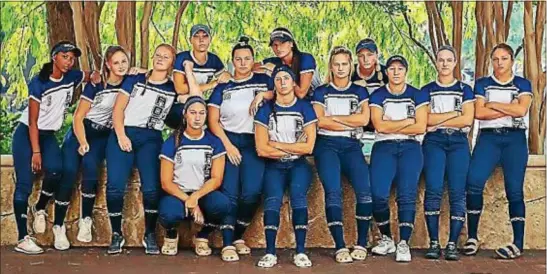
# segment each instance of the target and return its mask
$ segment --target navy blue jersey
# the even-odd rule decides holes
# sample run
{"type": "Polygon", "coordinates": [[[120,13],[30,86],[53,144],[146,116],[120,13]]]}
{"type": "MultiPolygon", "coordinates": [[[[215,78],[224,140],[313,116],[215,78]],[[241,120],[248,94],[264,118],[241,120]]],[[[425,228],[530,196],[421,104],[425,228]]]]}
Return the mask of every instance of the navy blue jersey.
{"type": "MultiPolygon", "coordinates": [[[[280,105],[276,102],[269,101],[260,108],[255,116],[255,123],[268,129],[269,135],[269,139],[276,142],[285,143],[296,143],[299,138],[304,132],[305,127],[313,123],[317,122],[317,117],[310,102],[308,101],[295,98],[292,104],[285,106],[280,105]]],[[[293,155],[294,160],[300,156],[293,155]]]]}
{"type": "MultiPolygon", "coordinates": [[[[28,85],[29,93],[29,99],[34,100],[40,104],[38,123],[38,129],[43,130],[52,130],[56,131],[61,128],[65,117],[66,110],[72,101],[74,90],[77,86],[83,82],[85,75],[82,71],[76,70],[71,70],[63,75],[61,79],[54,79],[50,77],[47,81],[43,81],[37,76],[33,77],[28,85]]],[[[29,121],[29,110],[27,106],[23,111],[19,121],[24,124],[28,125],[29,121]]]]}
{"type": "Polygon", "coordinates": [[[253,117],[249,113],[250,106],[255,97],[258,93],[268,91],[268,86],[270,82],[270,77],[265,74],[252,74],[249,78],[245,79],[237,80],[232,79],[227,83],[216,86],[208,102],[208,106],[219,108],[220,112],[220,124],[224,130],[235,133],[254,133],[253,117]]]}
{"type": "MultiPolygon", "coordinates": [[[[337,88],[333,83],[322,85],[316,89],[312,98],[312,104],[318,104],[323,106],[325,111],[325,116],[345,115],[346,116],[362,112],[362,104],[368,101],[369,97],[367,89],[354,83],[350,82],[348,86],[344,88],[337,88]]],[[[334,136],[340,136],[354,138],[361,138],[362,127],[358,127],[360,128],[343,131],[333,131],[320,128],[318,132],[319,135],[334,136]]]]}
{"type": "MultiPolygon", "coordinates": [[[[498,80],[493,75],[491,76],[478,79],[475,84],[475,96],[478,98],[483,98],[487,102],[511,103],[511,101],[523,95],[528,95],[532,96],[532,89],[530,81],[522,77],[516,76],[504,83],[498,80]]],[[[479,128],[494,128],[509,127],[525,129],[529,128],[529,111],[524,117],[515,118],[507,116],[491,120],[479,120],[479,128]]]]}
{"type": "MultiPolygon", "coordinates": [[[[417,89],[412,86],[407,84],[405,87],[404,92],[398,95],[391,93],[388,84],[378,89],[371,95],[369,103],[371,107],[381,108],[384,116],[388,116],[390,120],[397,121],[409,118],[415,118],[416,112],[420,107],[427,107],[429,100],[428,94],[417,89]]],[[[376,133],[376,141],[403,139],[412,139],[415,137],[409,135],[394,133],[389,134],[381,133],[376,133]]]]}
{"type": "Polygon", "coordinates": [[[173,181],[185,192],[193,192],[199,190],[211,177],[212,161],[226,153],[225,149],[220,139],[209,132],[206,129],[200,137],[194,139],[183,133],[178,144],[175,144],[176,139],[174,135],[170,136],[164,143],[159,157],[174,163],[174,176],[173,181]]]}
{"type": "MultiPolygon", "coordinates": [[[[312,72],[313,76],[312,81],[310,87],[310,91],[315,90],[322,82],[318,73],[315,58],[310,54],[305,52],[301,52],[300,65],[300,74],[312,72]]],[[[277,66],[283,64],[281,58],[277,57],[270,57],[263,60],[262,63],[263,64],[271,63],[277,66]]],[[[300,84],[299,80],[301,75],[297,75],[297,83],[300,84]]]]}
{"type": "Polygon", "coordinates": [[[218,76],[225,71],[224,65],[218,56],[210,52],[207,52],[207,58],[206,62],[201,64],[197,61],[193,55],[192,51],[185,51],[177,54],[176,59],[174,65],[174,72],[179,73],[185,74],[183,65],[184,61],[188,60],[194,63],[193,71],[197,84],[206,84],[212,81],[213,78],[218,76]]]}
{"type": "MultiPolygon", "coordinates": [[[[474,95],[471,86],[456,80],[452,84],[444,85],[436,81],[434,81],[422,87],[422,91],[429,95],[430,103],[431,113],[437,113],[437,114],[455,111],[462,111],[464,103],[465,104],[474,102],[474,95]]],[[[469,131],[470,127],[462,129],[467,132],[469,131]]],[[[446,128],[445,126],[440,128],[446,128]]]]}
{"type": "Polygon", "coordinates": [[[124,126],[130,126],[158,130],[162,130],[164,126],[164,120],[168,113],[175,99],[176,95],[174,84],[171,80],[167,79],[159,83],[154,82],[146,79],[146,74],[139,74],[126,77],[122,84],[120,91],[131,97],[125,111],[125,117],[124,126]]]}

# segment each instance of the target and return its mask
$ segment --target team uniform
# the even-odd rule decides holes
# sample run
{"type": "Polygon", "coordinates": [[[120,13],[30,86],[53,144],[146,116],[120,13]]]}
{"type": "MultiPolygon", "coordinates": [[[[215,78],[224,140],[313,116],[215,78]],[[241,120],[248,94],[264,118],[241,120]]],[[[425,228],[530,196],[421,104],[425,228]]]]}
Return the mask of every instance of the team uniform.
{"type": "MultiPolygon", "coordinates": [[[[467,196],[468,238],[477,239],[478,225],[483,206],[483,191],[487,180],[492,173],[496,165],[500,164],[504,172],[505,189],[509,205],[510,220],[513,228],[514,244],[520,249],[519,253],[523,250],[525,218],[525,205],[523,199],[523,192],[524,176],[528,159],[528,153],[527,140],[525,132],[529,125],[528,116],[528,111],[525,116],[516,118],[506,116],[491,120],[480,120],[477,141],[472,154],[467,181],[467,196]]],[[[487,102],[509,103],[523,95],[532,95],[532,88],[530,82],[526,79],[516,76],[507,82],[501,82],[493,76],[478,79],[474,89],[476,98],[482,98],[487,102]]]]}
{"type": "MultiPolygon", "coordinates": [[[[318,136],[313,154],[316,162],[318,173],[325,191],[325,201],[328,226],[336,246],[336,251],[346,247],[343,236],[342,207],[342,192],[341,173],[348,178],[354,189],[356,198],[356,216],[358,231],[358,238],[357,245],[366,248],[369,224],[372,217],[372,202],[369,177],[369,169],[361,151],[360,139],[362,134],[362,127],[343,131],[335,131],[319,128],[318,136]]],[[[320,105],[324,108],[325,116],[341,115],[346,116],[361,113],[362,105],[369,101],[369,94],[366,88],[351,82],[347,87],[340,88],[331,83],[319,87],[315,90],[312,100],[312,104],[320,105]]]]}
{"type": "MultiPolygon", "coordinates": [[[[185,61],[190,61],[194,63],[193,72],[194,76],[198,85],[210,83],[213,79],[221,75],[225,70],[224,65],[218,56],[211,52],[207,52],[207,59],[204,64],[198,62],[193,55],[192,51],[185,51],[177,54],[174,64],[174,73],[181,73],[185,75],[184,67],[183,65],[185,61]]],[[[183,105],[175,101],[175,102],[165,121],[166,125],[175,129],[179,126],[183,118],[183,105]]]]}
{"type": "MultiPolygon", "coordinates": [[[[310,54],[305,52],[301,52],[300,59],[300,74],[309,73],[313,73],[313,77],[311,83],[308,93],[307,100],[311,100],[311,96],[313,95],[313,91],[320,85],[322,84],[322,80],[320,78],[319,72],[317,71],[317,67],[315,58],[310,54]]],[[[283,63],[281,58],[277,57],[270,57],[265,59],[260,63],[264,64],[271,63],[277,66],[282,65],[283,63]]],[[[297,75],[296,82],[298,84],[300,84],[300,75],[297,75]]]]}
{"type": "MultiPolygon", "coordinates": [[[[211,178],[213,160],[226,154],[225,148],[220,140],[211,133],[207,131],[203,131],[202,135],[198,138],[193,138],[183,133],[177,145],[175,136],[169,137],[162,146],[160,158],[174,163],[173,177],[173,181],[181,190],[189,195],[198,190],[211,178]]],[[[180,222],[191,216],[185,214],[185,203],[177,197],[170,195],[166,195],[160,200],[159,210],[160,222],[166,229],[169,238],[176,238],[177,228],[180,222]]],[[[230,210],[230,202],[227,196],[220,191],[216,190],[199,199],[199,206],[203,213],[205,219],[217,224],[221,223],[228,214],[230,210]]]]}
{"type": "MultiPolygon", "coordinates": [[[[37,124],[39,132],[39,141],[44,175],[40,199],[36,206],[36,210],[44,210],[51,197],[55,196],[56,201],[59,200],[59,192],[55,192],[57,185],[62,178],[63,164],[62,152],[56,139],[55,134],[62,126],[66,113],[66,109],[71,103],[75,88],[83,82],[85,74],[77,70],[71,70],[64,74],[61,79],[50,78],[44,81],[37,76],[32,79],[28,86],[29,90],[29,100],[34,100],[40,104],[39,116],[37,124]]],[[[29,134],[29,107],[27,106],[23,112],[13,136],[12,150],[16,179],[14,198],[14,209],[20,240],[27,236],[27,216],[28,198],[32,190],[34,176],[31,163],[33,154],[29,134]]]]}
{"type": "MultiPolygon", "coordinates": [[[[242,161],[238,166],[233,165],[230,161],[226,161],[222,190],[231,200],[231,211],[223,227],[232,230],[223,233],[229,237],[233,236],[234,240],[241,240],[245,230],[250,223],[259,205],[262,191],[262,182],[264,171],[264,160],[257,155],[254,134],[254,119],[249,113],[250,106],[256,95],[261,92],[265,92],[273,89],[268,87],[271,78],[267,75],[254,73],[246,79],[236,80],[231,80],[227,83],[218,85],[209,99],[208,106],[218,108],[220,112],[220,124],[232,144],[238,149],[242,156],[242,161]]],[[[208,231],[200,233],[205,238],[208,231]]]]}
{"type": "MultiPolygon", "coordinates": [[[[444,188],[445,174],[447,179],[450,207],[450,231],[449,242],[456,244],[461,230],[465,221],[465,188],[470,159],[469,143],[467,137],[471,127],[455,128],[441,126],[435,131],[429,132],[425,135],[423,146],[425,185],[425,196],[424,207],[426,222],[431,242],[439,243],[438,231],[440,210],[444,188]]],[[[474,95],[470,86],[456,80],[452,83],[447,85],[434,81],[424,86],[421,92],[429,95],[431,113],[446,113],[455,111],[462,112],[463,105],[474,102],[474,95]]]]}
{"type": "Polygon", "coordinates": [[[147,80],[145,74],[138,74],[133,76],[127,76],[123,82],[119,92],[129,96],[129,101],[125,110],[125,133],[131,142],[132,150],[128,152],[122,151],[118,143],[118,137],[114,131],[109,136],[106,153],[108,178],[106,194],[108,210],[113,232],[121,236],[121,216],[126,185],[132,171],[133,165],[137,167],[139,171],[145,216],[145,235],[155,232],[160,183],[160,168],[158,159],[163,141],[162,136],[162,131],[164,127],[164,121],[176,97],[175,87],[172,81],[167,79],[163,82],[157,83],[147,80]]]}
{"type": "MultiPolygon", "coordinates": [[[[367,77],[360,74],[359,69],[359,64],[356,64],[351,80],[357,84],[361,85],[366,87],[369,93],[369,95],[379,88],[385,86],[389,81],[386,72],[386,68],[384,65],[380,65],[380,71],[375,70],[372,75],[367,77]]],[[[367,148],[367,151],[369,151],[374,142],[375,136],[374,132],[375,132],[374,126],[371,121],[365,128],[364,126],[364,132],[361,139],[364,143],[367,148]]]]}
{"type": "MultiPolygon", "coordinates": [[[[280,212],[285,188],[289,188],[293,224],[296,238],[296,254],[303,254],[308,222],[307,199],[307,193],[312,181],[312,169],[304,157],[293,155],[292,156],[277,160],[267,158],[264,176],[264,224],[266,239],[266,253],[275,255],[275,247],[277,232],[279,225],[280,212]]],[[[274,102],[268,102],[260,108],[255,117],[255,123],[268,129],[269,135],[269,140],[284,143],[295,143],[304,132],[305,127],[317,122],[317,117],[311,105],[307,100],[296,99],[290,106],[282,106],[274,102]]]]}
{"type": "Polygon", "coordinates": [[[83,157],[77,152],[80,145],[72,126],[68,131],[65,136],[62,146],[63,160],[63,176],[59,190],[60,198],[56,201],[55,224],[62,225],[63,220],[66,213],[73,187],[76,181],[80,165],[82,166],[82,182],[81,186],[82,198],[82,213],[81,218],[92,217],[92,212],[96,194],[96,188],[99,177],[99,171],[103,164],[106,156],[106,146],[112,127],[112,114],[114,105],[118,92],[121,88],[121,84],[117,85],[105,84],[100,83],[96,85],[92,84],[86,85],[79,100],[85,100],[91,103],[91,107],[83,121],[87,141],[89,145],[89,150],[83,157]]]}
{"type": "MultiPolygon", "coordinates": [[[[389,201],[391,185],[394,181],[397,186],[397,196],[400,239],[408,242],[412,233],[415,215],[416,200],[418,181],[423,165],[423,158],[421,144],[422,136],[407,135],[398,133],[377,133],[371,156],[371,184],[374,207],[373,212],[375,221],[383,235],[391,238],[389,201]]],[[[370,98],[370,106],[381,109],[385,116],[389,116],[391,120],[402,120],[415,117],[416,111],[422,107],[427,107],[429,100],[427,94],[407,84],[403,93],[396,95],[391,93],[387,85],[375,91],[370,98]]]]}

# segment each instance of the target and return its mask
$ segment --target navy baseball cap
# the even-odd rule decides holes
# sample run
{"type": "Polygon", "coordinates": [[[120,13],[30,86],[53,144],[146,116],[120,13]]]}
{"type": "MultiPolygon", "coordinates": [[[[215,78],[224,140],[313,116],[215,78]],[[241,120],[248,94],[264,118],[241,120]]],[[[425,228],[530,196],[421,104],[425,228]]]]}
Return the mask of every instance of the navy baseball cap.
{"type": "Polygon", "coordinates": [[[406,59],[403,56],[399,55],[392,55],[386,62],[386,68],[389,68],[393,63],[398,62],[402,64],[407,70],[408,68],[408,63],[406,59]]]}
{"type": "Polygon", "coordinates": [[[296,79],[296,75],[295,74],[289,66],[285,65],[277,65],[272,72],[271,77],[271,79],[274,79],[276,75],[280,72],[284,72],[283,71],[289,74],[292,78],[294,80],[296,79]]]}
{"type": "Polygon", "coordinates": [[[51,57],[52,57],[58,53],[61,52],[73,52],[76,57],[80,57],[81,55],[81,50],[72,43],[68,41],[61,41],[54,46],[51,51],[51,57]]]}
{"type": "Polygon", "coordinates": [[[362,49],[366,49],[372,52],[377,53],[378,51],[377,45],[376,45],[375,41],[369,38],[367,38],[362,40],[357,44],[356,49],[356,53],[359,53],[362,49]]]}
{"type": "Polygon", "coordinates": [[[211,31],[209,27],[207,25],[201,24],[197,24],[193,26],[192,27],[190,31],[190,37],[192,37],[198,33],[199,31],[203,31],[208,35],[210,36],[211,35],[210,31],[211,31]]]}
{"type": "Polygon", "coordinates": [[[273,43],[276,40],[281,42],[294,41],[293,35],[292,34],[288,29],[284,28],[275,28],[270,34],[270,41],[269,43],[270,47],[273,43]]]}

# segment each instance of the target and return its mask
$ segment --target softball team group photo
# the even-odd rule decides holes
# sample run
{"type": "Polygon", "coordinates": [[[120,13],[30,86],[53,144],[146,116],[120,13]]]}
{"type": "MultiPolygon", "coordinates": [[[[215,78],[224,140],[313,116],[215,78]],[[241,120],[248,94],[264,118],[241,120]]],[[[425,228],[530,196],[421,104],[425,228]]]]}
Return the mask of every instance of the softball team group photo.
{"type": "Polygon", "coordinates": [[[130,54],[120,46],[110,46],[104,51],[101,71],[81,71],[72,67],[83,52],[71,41],[60,41],[50,50],[50,60],[28,84],[29,99],[13,135],[12,149],[16,183],[13,202],[19,240],[14,250],[27,254],[39,254],[45,252],[32,235],[53,233],[55,250],[67,250],[71,246],[64,223],[68,207],[81,206],[76,241],[90,243],[94,234],[93,210],[102,168],[106,160],[106,202],[112,233],[107,254],[121,254],[125,243],[122,227],[124,196],[134,167],[138,170],[145,227],[142,243],[146,254],[178,255],[179,225],[186,220],[202,226],[191,241],[197,256],[211,256],[209,234],[219,229],[222,236],[221,261],[233,262],[252,252],[243,236],[260,206],[264,209],[263,221],[266,249],[256,265],[265,269],[277,265],[276,244],[284,195],[287,191],[296,248],[290,260],[298,267],[312,267],[314,258],[305,249],[308,226],[308,194],[315,174],[308,160],[313,158],[324,193],[325,218],[335,246],[332,260],[341,264],[366,260],[370,253],[380,257],[394,253],[396,262],[411,262],[412,256],[410,240],[414,227],[420,176],[425,180],[424,214],[430,243],[424,257],[431,259],[459,260],[461,255],[472,256],[479,252],[480,240],[478,229],[483,206],[485,184],[498,164],[502,169],[514,240],[495,250],[497,258],[512,260],[523,255],[526,213],[524,199],[524,179],[528,158],[527,132],[532,93],[531,82],[514,73],[515,51],[504,42],[494,46],[492,52],[475,52],[490,59],[492,75],[475,80],[473,87],[456,79],[457,51],[449,45],[440,46],[434,56],[437,77],[421,88],[407,84],[409,68],[420,64],[409,63],[403,55],[389,56],[384,64],[380,64],[378,46],[374,40],[366,37],[356,45],[336,45],[329,51],[327,75],[320,76],[314,56],[297,48],[297,39],[288,28],[279,27],[271,31],[269,39],[272,57],[257,61],[251,37],[240,37],[231,49],[231,64],[224,64],[215,53],[210,52],[211,30],[207,25],[198,24],[191,27],[188,37],[192,49],[180,52],[167,43],[156,47],[149,68],[131,67],[130,54]],[[342,176],[347,179],[355,196],[356,242],[346,242],[344,238],[342,176]],[[448,244],[441,246],[439,239],[441,204],[445,186],[448,190],[450,215],[448,244]],[[391,235],[389,199],[392,186],[396,189],[398,239],[391,235]],[[72,125],[61,144],[56,139],[72,101],[77,102],[72,125]],[[37,175],[44,175],[37,203],[28,203],[37,175]],[[476,119],[479,130],[474,148],[470,149],[469,134],[476,119]],[[382,237],[369,247],[370,226],[377,226],[382,237]],[[81,191],[80,204],[71,204],[71,197],[78,184],[81,191]],[[363,155],[363,145],[373,145],[369,160],[363,155]],[[465,244],[457,243],[465,223],[467,228],[465,244]],[[157,222],[165,229],[163,241],[158,241],[157,222]],[[54,212],[52,231],[48,231],[48,212],[54,212]],[[165,141],[161,133],[167,130],[171,133],[165,141]],[[79,85],[83,92],[75,98],[79,85]]]}

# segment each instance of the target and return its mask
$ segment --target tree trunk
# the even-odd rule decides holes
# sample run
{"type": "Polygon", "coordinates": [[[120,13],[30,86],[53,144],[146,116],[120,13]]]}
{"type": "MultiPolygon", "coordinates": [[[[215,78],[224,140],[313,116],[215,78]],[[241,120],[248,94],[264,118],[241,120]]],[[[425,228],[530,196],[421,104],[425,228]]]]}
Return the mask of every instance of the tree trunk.
{"type": "Polygon", "coordinates": [[[503,2],[499,1],[495,1],[494,3],[493,1],[493,9],[495,24],[495,30],[496,44],[500,43],[505,42],[506,38],[505,33],[505,28],[503,2]]]}
{"type": "Polygon", "coordinates": [[[153,6],[153,2],[147,1],[144,5],[143,17],[140,23],[141,29],[141,54],[140,67],[146,69],[148,68],[149,50],[149,23],[152,10],[153,6]]]}
{"type": "Polygon", "coordinates": [[[136,28],[135,24],[136,18],[136,2],[123,2],[121,1],[117,3],[116,17],[115,22],[116,33],[118,44],[122,46],[130,54],[131,62],[131,66],[135,66],[136,59],[135,38],[135,34],[136,28]]]}
{"type": "Polygon", "coordinates": [[[457,62],[454,75],[458,80],[462,80],[461,69],[461,60],[462,38],[463,16],[463,2],[457,1],[452,1],[453,26],[452,41],[452,45],[456,52],[457,58],[457,62]]]}
{"type": "Polygon", "coordinates": [[[482,14],[484,7],[484,2],[476,2],[475,15],[477,28],[476,39],[476,44],[475,51],[476,55],[475,72],[474,70],[475,76],[475,81],[480,78],[484,76],[484,66],[485,62],[484,60],[487,53],[485,53],[485,48],[483,38],[484,40],[484,18],[482,14]]]}
{"type": "Polygon", "coordinates": [[[81,49],[82,54],[80,58],[80,63],[81,67],[80,68],[85,71],[90,71],[90,66],[88,56],[86,33],[83,16],[83,2],[70,2],[70,6],[72,11],[73,16],[74,32],[76,45],[81,49]]]}
{"type": "Polygon", "coordinates": [[[510,27],[510,21],[512,13],[514,1],[508,1],[507,14],[506,12],[505,20],[505,24],[504,22],[505,27],[505,31],[504,35],[505,39],[504,41],[506,41],[508,38],[510,27]]]}
{"type": "Polygon", "coordinates": [[[180,22],[182,15],[184,12],[189,3],[189,1],[180,1],[180,6],[177,12],[175,21],[173,37],[172,44],[173,47],[178,48],[177,45],[178,45],[179,37],[180,22]]]}
{"type": "Polygon", "coordinates": [[[101,54],[102,56],[100,45],[99,23],[101,11],[102,10],[99,6],[97,2],[91,1],[87,1],[84,3],[83,16],[84,21],[87,37],[86,35],[87,44],[89,48],[92,59],[93,57],[94,70],[100,71],[101,67],[101,54]]]}
{"type": "Polygon", "coordinates": [[[541,68],[541,51],[542,41],[537,41],[536,38],[542,38],[543,34],[538,34],[537,31],[543,32],[545,19],[545,2],[538,4],[536,12],[536,23],[533,22],[533,7],[532,2],[524,2],[524,54],[525,76],[530,81],[532,86],[533,98],[530,110],[529,149],[531,154],[543,154],[545,133],[545,126],[539,123],[545,121],[545,111],[540,113],[544,100],[544,89],[545,89],[543,77],[544,73],[540,74],[541,68]],[[540,48],[536,48],[538,45],[540,48]]]}
{"type": "Polygon", "coordinates": [[[73,19],[73,13],[71,9],[71,5],[67,1],[60,2],[46,1],[46,11],[47,19],[46,17],[48,35],[48,39],[49,47],[53,47],[53,45],[62,40],[75,41],[75,35],[73,19]]]}
{"type": "Polygon", "coordinates": [[[485,55],[483,68],[482,75],[489,75],[490,60],[489,56],[492,49],[493,49],[496,38],[494,30],[493,13],[493,2],[483,2],[483,13],[481,16],[485,18],[484,24],[486,31],[485,47],[483,53],[485,55]]]}

